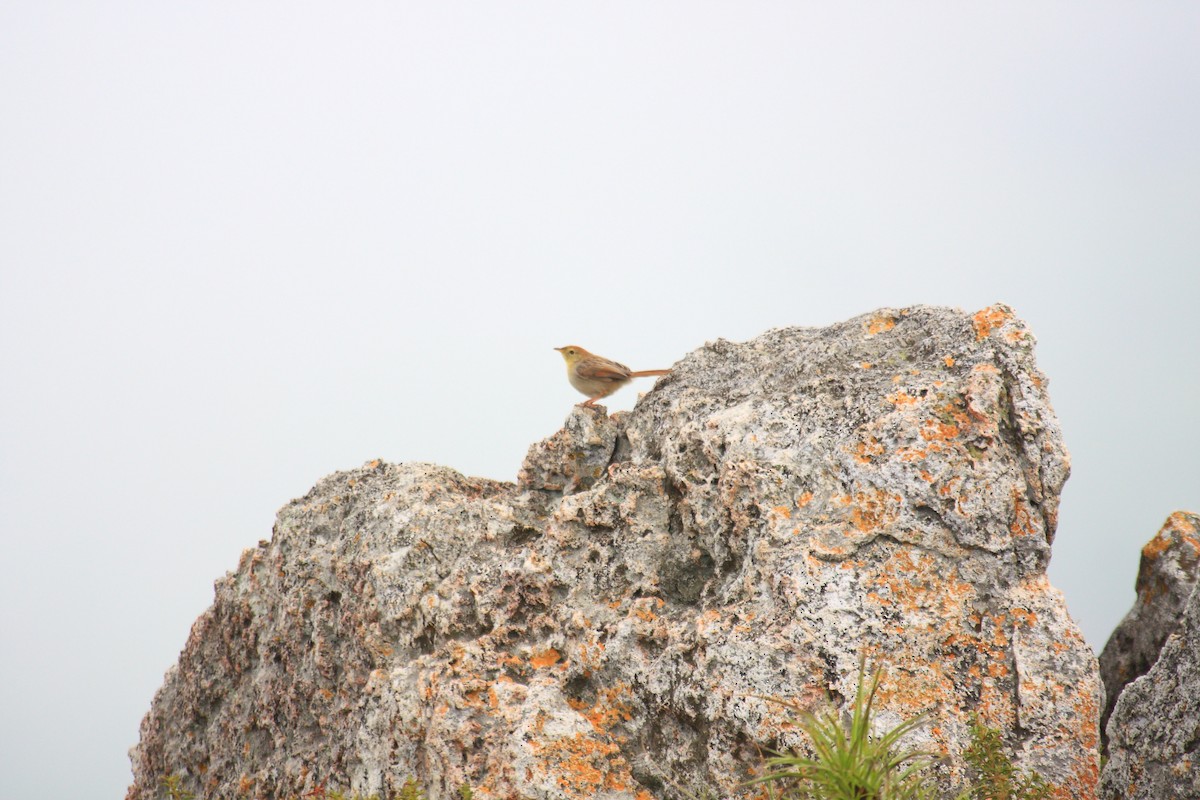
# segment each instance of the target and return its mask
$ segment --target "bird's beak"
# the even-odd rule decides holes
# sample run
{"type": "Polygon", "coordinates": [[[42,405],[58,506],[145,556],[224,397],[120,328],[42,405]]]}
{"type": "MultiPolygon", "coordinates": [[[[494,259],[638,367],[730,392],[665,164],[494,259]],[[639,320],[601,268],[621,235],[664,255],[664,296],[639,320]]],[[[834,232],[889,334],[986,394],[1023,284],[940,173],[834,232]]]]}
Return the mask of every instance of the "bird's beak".
{"type": "Polygon", "coordinates": [[[557,348],[552,348],[556,351],[560,352],[565,348],[561,347],[555,347],[557,348]]]}

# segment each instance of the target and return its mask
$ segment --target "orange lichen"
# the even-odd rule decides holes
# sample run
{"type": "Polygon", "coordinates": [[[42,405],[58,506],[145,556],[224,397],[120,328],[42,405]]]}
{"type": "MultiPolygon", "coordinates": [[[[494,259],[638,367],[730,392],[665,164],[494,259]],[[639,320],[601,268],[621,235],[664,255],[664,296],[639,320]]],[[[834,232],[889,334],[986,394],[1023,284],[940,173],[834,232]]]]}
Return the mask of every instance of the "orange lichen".
{"type": "Polygon", "coordinates": [[[1012,607],[1008,612],[1013,621],[1014,627],[1021,627],[1027,630],[1032,630],[1038,618],[1036,614],[1028,609],[1017,607],[1012,607]]]}
{"type": "Polygon", "coordinates": [[[659,618],[659,615],[654,613],[654,608],[663,608],[667,602],[659,597],[641,597],[634,602],[634,616],[642,621],[651,622],[659,618]]]}
{"type": "MultiPolygon", "coordinates": [[[[632,611],[633,615],[639,619],[649,622],[655,621],[659,618],[648,605],[643,603],[638,603],[632,611]]],[[[651,598],[649,599],[659,600],[659,598],[651,598]]]]}
{"type": "Polygon", "coordinates": [[[568,797],[591,798],[603,791],[624,791],[632,781],[628,765],[615,742],[598,739],[578,732],[573,736],[546,742],[535,740],[529,743],[545,765],[546,773],[557,776],[559,786],[568,797]]]}
{"type": "Polygon", "coordinates": [[[866,585],[887,598],[887,605],[897,608],[914,617],[924,616],[933,611],[943,620],[954,619],[961,608],[968,603],[973,590],[969,584],[960,580],[954,575],[945,573],[940,561],[929,553],[919,553],[902,550],[894,553],[882,566],[877,575],[866,585]]]}
{"type": "Polygon", "coordinates": [[[773,511],[778,515],[786,519],[791,519],[791,509],[786,506],[781,505],[773,507],[773,511]]]}
{"type": "Polygon", "coordinates": [[[894,521],[898,515],[898,506],[902,500],[901,496],[876,490],[871,492],[860,492],[855,494],[853,498],[853,505],[850,512],[850,523],[859,531],[865,533],[870,532],[894,521]]]}
{"type": "Polygon", "coordinates": [[[874,336],[878,334],[895,328],[896,321],[893,317],[887,316],[879,316],[871,319],[867,325],[867,332],[869,336],[874,336]]]}
{"type": "Polygon", "coordinates": [[[600,666],[605,648],[604,642],[600,641],[593,635],[589,641],[584,641],[579,644],[576,661],[584,667],[585,671],[589,671],[600,666]]]}
{"type": "MultiPolygon", "coordinates": [[[[944,674],[945,664],[915,651],[908,655],[922,666],[895,677],[892,684],[886,676],[881,687],[881,703],[912,716],[970,686],[979,696],[978,712],[989,724],[1003,726],[1016,717],[1012,691],[1012,629],[1027,629],[1039,623],[1035,614],[1024,607],[982,616],[961,613],[970,606],[974,588],[946,568],[946,561],[932,554],[918,555],[904,549],[891,556],[864,587],[865,606],[881,608],[883,619],[892,619],[895,612],[901,612],[897,623],[888,623],[912,642],[928,641],[924,636],[932,634],[939,650],[952,650],[960,653],[977,652],[957,673],[944,674]]],[[[906,663],[899,653],[890,652],[887,659],[894,665],[906,663]]]]}
{"type": "Polygon", "coordinates": [[[1171,549],[1186,548],[1192,552],[1180,553],[1179,557],[1186,561],[1193,561],[1200,557],[1200,533],[1189,515],[1183,512],[1176,512],[1170,516],[1156,535],[1142,549],[1137,584],[1137,589],[1141,603],[1149,603],[1169,589],[1168,584],[1157,572],[1157,562],[1171,549]]]}
{"type": "Polygon", "coordinates": [[[943,360],[946,367],[953,367],[956,362],[954,358],[950,356],[946,356],[943,360]]]}
{"type": "Polygon", "coordinates": [[[897,406],[904,406],[916,404],[920,399],[913,396],[902,390],[901,390],[885,396],[888,401],[897,406]]]}
{"type": "MultiPolygon", "coordinates": [[[[1084,750],[1079,756],[1075,763],[1070,776],[1063,784],[1054,787],[1053,797],[1059,800],[1070,800],[1081,797],[1095,797],[1099,779],[1099,760],[1096,756],[1100,744],[1098,722],[1100,709],[1092,694],[1087,692],[1075,692],[1070,704],[1073,718],[1077,723],[1068,730],[1071,737],[1077,737],[1084,750]]],[[[1064,687],[1055,685],[1059,694],[1065,691],[1064,687]]]]}
{"type": "MultiPolygon", "coordinates": [[[[944,702],[945,698],[955,693],[953,676],[946,671],[942,665],[934,660],[917,669],[889,669],[882,674],[876,697],[879,707],[888,708],[907,718],[912,718],[926,712],[944,702]]],[[[948,749],[944,731],[931,729],[931,733],[943,753],[948,749]]]]}
{"type": "Polygon", "coordinates": [[[925,448],[918,448],[907,446],[902,446],[895,451],[900,461],[909,462],[920,461],[926,459],[930,455],[931,449],[925,448]]]}
{"type": "Polygon", "coordinates": [[[1167,519],[1159,533],[1144,546],[1141,552],[1142,558],[1151,562],[1155,561],[1172,546],[1176,537],[1192,548],[1194,554],[1200,554],[1200,532],[1184,512],[1175,512],[1167,519]]]}
{"type": "Polygon", "coordinates": [[[954,397],[947,402],[940,406],[937,410],[938,415],[942,417],[948,417],[957,423],[962,426],[970,425],[972,417],[964,410],[964,400],[959,397],[954,397]]]}
{"type": "Polygon", "coordinates": [[[549,648],[543,652],[534,654],[530,659],[530,664],[536,669],[546,668],[557,664],[561,659],[561,654],[555,648],[549,648]]]}
{"type": "Polygon", "coordinates": [[[1005,333],[1005,340],[1011,344],[1015,344],[1029,337],[1028,331],[1023,328],[1018,326],[1011,329],[1005,333]]]}
{"type": "Polygon", "coordinates": [[[613,686],[600,690],[596,701],[591,707],[582,712],[597,732],[607,733],[619,722],[627,722],[632,720],[631,706],[621,696],[628,697],[632,695],[628,685],[623,683],[619,683],[613,686]]]}
{"type": "Polygon", "coordinates": [[[1012,318],[1011,312],[1005,307],[997,305],[980,310],[972,318],[977,341],[981,341],[991,335],[993,331],[1012,318]]]}
{"type": "Polygon", "coordinates": [[[920,431],[921,438],[927,441],[939,441],[944,442],[952,440],[958,437],[960,433],[960,427],[956,424],[946,422],[936,419],[927,419],[924,422],[920,431]]]}
{"type": "Polygon", "coordinates": [[[811,502],[814,496],[812,491],[805,491],[797,497],[796,503],[798,508],[804,508],[811,502]]]}
{"type": "Polygon", "coordinates": [[[874,462],[876,458],[884,454],[885,450],[884,446],[876,437],[872,436],[868,440],[858,442],[853,449],[853,453],[856,459],[861,463],[869,464],[874,462]]]}
{"type": "Polygon", "coordinates": [[[1013,519],[1009,526],[1010,532],[1015,536],[1032,536],[1040,533],[1040,526],[1035,522],[1027,504],[1022,498],[1018,489],[1014,487],[1011,491],[1013,504],[1013,519]]]}

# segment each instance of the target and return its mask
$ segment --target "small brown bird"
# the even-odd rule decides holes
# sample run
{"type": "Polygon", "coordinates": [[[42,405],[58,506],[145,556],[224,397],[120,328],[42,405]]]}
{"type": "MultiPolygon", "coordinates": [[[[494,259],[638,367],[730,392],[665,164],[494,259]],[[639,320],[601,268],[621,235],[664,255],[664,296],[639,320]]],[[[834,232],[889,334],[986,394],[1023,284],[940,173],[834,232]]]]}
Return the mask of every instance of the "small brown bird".
{"type": "Polygon", "coordinates": [[[584,348],[574,345],[554,348],[561,353],[566,363],[568,378],[572,386],[590,398],[579,405],[592,406],[597,401],[613,393],[636,377],[659,376],[667,374],[670,370],[656,370],[632,371],[624,365],[591,353],[584,348]]]}

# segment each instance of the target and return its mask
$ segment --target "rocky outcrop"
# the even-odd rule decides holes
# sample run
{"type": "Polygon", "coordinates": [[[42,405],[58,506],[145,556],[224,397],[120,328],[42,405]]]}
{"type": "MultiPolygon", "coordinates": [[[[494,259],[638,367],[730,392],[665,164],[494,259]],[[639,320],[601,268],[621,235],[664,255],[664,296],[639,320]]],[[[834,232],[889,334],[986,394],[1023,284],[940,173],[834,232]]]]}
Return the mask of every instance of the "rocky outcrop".
{"type": "Polygon", "coordinates": [[[1185,606],[1195,587],[1200,563],[1200,516],[1180,511],[1170,516],[1154,538],[1143,547],[1136,585],[1137,598],[1133,607],[1111,635],[1100,656],[1100,671],[1107,698],[1101,724],[1103,730],[1122,690],[1130,682],[1146,673],[1155,662],[1167,637],[1176,631],[1182,619],[1185,606]]]}
{"type": "Polygon", "coordinates": [[[1106,707],[1108,758],[1103,775],[1102,796],[1109,799],[1154,800],[1161,798],[1200,798],[1200,592],[1196,591],[1200,553],[1200,515],[1177,511],[1142,551],[1135,605],[1110,638],[1100,658],[1101,668],[1108,699],[1106,707]]]}
{"type": "Polygon", "coordinates": [[[805,708],[852,698],[860,654],[884,668],[877,706],[883,724],[930,712],[915,744],[947,754],[941,776],[948,789],[961,781],[971,715],[999,728],[1017,762],[1046,776],[1062,799],[1095,797],[1100,693],[1096,661],[1045,575],[1068,458],[1033,355],[1034,339],[1008,307],[994,306],[972,315],[939,307],[884,310],[823,329],[781,328],[742,344],[718,341],[689,354],[627,415],[575,407],[561,432],[531,448],[516,485],[464,477],[444,467],[374,463],[329,477],[280,512],[272,539],[245,553],[237,570],[217,583],[215,604],[199,621],[143,723],[129,800],[149,800],[162,774],[176,774],[205,798],[278,797],[324,785],[360,792],[394,792],[412,775],[438,800],[466,782],[478,798],[638,798],[753,794],[739,785],[760,763],[761,750],[801,744],[788,709],[766,698],[783,698],[805,708]]]}

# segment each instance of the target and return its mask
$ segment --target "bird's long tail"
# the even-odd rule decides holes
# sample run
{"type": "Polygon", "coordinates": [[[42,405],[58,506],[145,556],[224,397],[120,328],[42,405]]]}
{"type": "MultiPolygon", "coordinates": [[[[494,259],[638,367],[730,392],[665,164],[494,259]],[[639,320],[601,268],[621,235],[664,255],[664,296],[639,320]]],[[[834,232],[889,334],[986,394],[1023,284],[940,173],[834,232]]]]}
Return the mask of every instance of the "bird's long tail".
{"type": "Polygon", "coordinates": [[[640,377],[659,376],[668,374],[671,370],[647,370],[643,371],[637,371],[629,373],[631,377],[640,377]]]}

